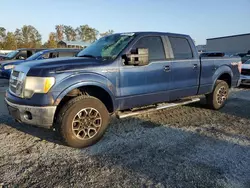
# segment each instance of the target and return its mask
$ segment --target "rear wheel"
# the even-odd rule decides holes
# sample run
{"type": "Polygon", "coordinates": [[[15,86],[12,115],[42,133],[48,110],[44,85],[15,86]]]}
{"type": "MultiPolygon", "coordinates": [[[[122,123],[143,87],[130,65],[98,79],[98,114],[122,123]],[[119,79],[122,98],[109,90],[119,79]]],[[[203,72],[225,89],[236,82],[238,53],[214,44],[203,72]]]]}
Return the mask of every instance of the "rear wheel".
{"type": "Polygon", "coordinates": [[[109,122],[109,115],[108,111],[103,103],[98,99],[94,97],[88,96],[81,96],[75,98],[71,100],[66,104],[64,106],[59,113],[58,118],[57,124],[59,133],[63,140],[66,144],[72,147],[81,148],[89,146],[95,143],[101,139],[104,134],[109,122]]]}
{"type": "Polygon", "coordinates": [[[206,96],[207,103],[209,108],[217,110],[223,107],[224,106],[229,95],[229,88],[228,83],[222,80],[218,80],[217,82],[216,80],[215,88],[214,86],[213,92],[207,95],[206,96]]]}

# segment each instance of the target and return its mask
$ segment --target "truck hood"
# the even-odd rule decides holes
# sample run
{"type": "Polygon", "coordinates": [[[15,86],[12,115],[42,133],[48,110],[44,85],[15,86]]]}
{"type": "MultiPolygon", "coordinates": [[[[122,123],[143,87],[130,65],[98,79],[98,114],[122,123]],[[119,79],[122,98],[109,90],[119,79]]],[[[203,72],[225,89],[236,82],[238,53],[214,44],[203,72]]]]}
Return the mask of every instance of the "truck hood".
{"type": "Polygon", "coordinates": [[[5,61],[12,60],[8,58],[7,55],[0,55],[0,63],[3,61],[5,61]]]}
{"type": "Polygon", "coordinates": [[[0,60],[5,58],[7,56],[5,55],[0,55],[0,60]]]}
{"type": "Polygon", "coordinates": [[[0,62],[2,66],[9,65],[16,65],[26,60],[6,60],[1,62],[0,60],[0,62]]]}
{"type": "Polygon", "coordinates": [[[103,65],[101,60],[93,59],[94,58],[78,57],[74,57],[68,58],[70,57],[66,57],[62,58],[57,58],[53,59],[39,60],[23,62],[21,65],[17,65],[15,69],[28,73],[29,71],[29,75],[35,75],[48,74],[48,72],[57,72],[72,71],[95,66],[101,66],[103,65]]]}

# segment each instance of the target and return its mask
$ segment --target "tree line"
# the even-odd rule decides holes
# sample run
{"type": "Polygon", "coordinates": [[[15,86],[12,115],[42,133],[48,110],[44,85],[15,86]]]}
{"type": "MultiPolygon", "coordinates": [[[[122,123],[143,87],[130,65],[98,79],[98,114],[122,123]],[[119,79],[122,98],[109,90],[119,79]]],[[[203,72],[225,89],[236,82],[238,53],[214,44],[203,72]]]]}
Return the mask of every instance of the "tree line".
{"type": "Polygon", "coordinates": [[[14,32],[8,31],[3,27],[0,27],[0,49],[7,50],[12,50],[20,48],[39,48],[43,47],[48,48],[57,48],[57,42],[63,40],[72,41],[76,41],[93,42],[100,37],[105,36],[114,32],[113,30],[109,30],[105,32],[101,33],[96,29],[91,27],[88,25],[81,25],[75,28],[71,26],[67,25],[56,25],[54,31],[49,33],[48,40],[42,44],[42,38],[39,32],[34,26],[30,25],[24,25],[21,29],[17,28],[14,32]]]}

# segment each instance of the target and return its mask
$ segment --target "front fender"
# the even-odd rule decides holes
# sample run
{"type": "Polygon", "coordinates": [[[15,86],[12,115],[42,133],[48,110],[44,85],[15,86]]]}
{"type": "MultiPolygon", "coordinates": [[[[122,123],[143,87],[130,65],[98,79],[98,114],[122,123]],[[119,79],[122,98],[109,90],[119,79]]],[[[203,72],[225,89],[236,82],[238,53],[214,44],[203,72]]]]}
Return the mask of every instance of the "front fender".
{"type": "Polygon", "coordinates": [[[115,98],[116,89],[113,85],[107,78],[102,75],[101,75],[94,73],[83,73],[85,74],[73,75],[66,78],[56,85],[52,92],[55,91],[55,93],[59,93],[59,94],[56,98],[54,105],[57,105],[65,95],[74,89],[85,86],[96,86],[101,88],[107,92],[110,96],[112,99],[113,104],[114,104],[115,98]]]}

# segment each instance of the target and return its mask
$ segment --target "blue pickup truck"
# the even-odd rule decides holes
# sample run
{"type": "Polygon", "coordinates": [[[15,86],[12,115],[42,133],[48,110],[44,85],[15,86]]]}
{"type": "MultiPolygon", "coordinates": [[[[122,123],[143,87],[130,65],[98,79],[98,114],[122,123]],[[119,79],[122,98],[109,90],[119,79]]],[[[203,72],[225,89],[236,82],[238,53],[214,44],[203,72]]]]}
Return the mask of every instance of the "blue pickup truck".
{"type": "Polygon", "coordinates": [[[63,48],[60,48],[56,49],[48,49],[40,50],[32,55],[26,59],[20,60],[8,60],[0,61],[0,78],[4,78],[9,79],[10,77],[11,72],[14,67],[23,63],[23,62],[30,61],[46,59],[52,58],[65,57],[72,57],[76,55],[80,50],[78,49],[72,49],[68,48],[64,49],[63,48]]]}
{"type": "Polygon", "coordinates": [[[121,33],[109,35],[101,38],[82,51],[78,53],[77,57],[51,59],[27,62],[15,67],[11,75],[9,88],[6,92],[6,101],[10,114],[19,122],[53,129],[59,132],[64,142],[70,146],[80,148],[91,145],[100,140],[108,126],[110,117],[113,113],[119,118],[124,118],[165,108],[199,101],[198,95],[206,95],[208,106],[213,109],[219,109],[224,106],[229,93],[229,88],[238,86],[240,82],[240,58],[210,57],[199,57],[192,39],[187,35],[156,32],[137,32],[133,33],[121,33]]]}

